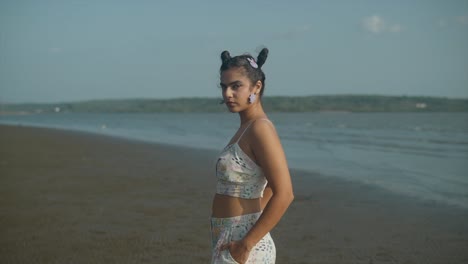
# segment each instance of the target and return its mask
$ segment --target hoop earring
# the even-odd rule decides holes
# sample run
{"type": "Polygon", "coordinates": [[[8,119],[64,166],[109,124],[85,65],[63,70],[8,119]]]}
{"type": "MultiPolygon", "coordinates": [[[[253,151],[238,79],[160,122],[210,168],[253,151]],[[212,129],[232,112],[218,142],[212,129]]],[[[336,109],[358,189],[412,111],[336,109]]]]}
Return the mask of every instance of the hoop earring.
{"type": "Polygon", "coordinates": [[[251,104],[255,102],[256,100],[256,94],[255,93],[251,93],[248,99],[249,103],[251,104]]]}

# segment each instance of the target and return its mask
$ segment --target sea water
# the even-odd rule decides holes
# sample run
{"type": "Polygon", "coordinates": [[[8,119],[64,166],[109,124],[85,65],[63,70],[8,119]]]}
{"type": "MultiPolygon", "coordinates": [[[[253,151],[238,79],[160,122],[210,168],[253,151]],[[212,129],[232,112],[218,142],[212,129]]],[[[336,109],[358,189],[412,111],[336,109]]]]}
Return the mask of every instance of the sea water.
{"type": "MultiPolygon", "coordinates": [[[[340,177],[350,180],[376,185],[399,194],[446,203],[468,209],[468,113],[272,113],[268,116],[274,122],[286,153],[290,167],[318,173],[331,177],[340,177]]],[[[55,113],[51,114],[17,115],[0,115],[0,123],[4,124],[46,127],[84,131],[147,141],[206,149],[219,150],[225,146],[239,126],[238,115],[226,113],[160,113],[114,114],[55,113]]]]}

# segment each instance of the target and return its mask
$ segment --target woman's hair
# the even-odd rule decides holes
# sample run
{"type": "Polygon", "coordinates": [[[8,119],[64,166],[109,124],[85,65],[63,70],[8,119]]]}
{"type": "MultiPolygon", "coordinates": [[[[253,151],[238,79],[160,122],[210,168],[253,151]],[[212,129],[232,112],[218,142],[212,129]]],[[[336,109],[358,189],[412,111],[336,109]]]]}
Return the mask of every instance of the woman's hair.
{"type": "Polygon", "coordinates": [[[250,79],[253,85],[260,80],[262,83],[262,88],[260,91],[260,96],[262,95],[265,88],[265,75],[261,68],[264,64],[267,58],[269,52],[267,48],[263,48],[258,55],[256,60],[249,54],[245,54],[233,57],[231,57],[228,51],[223,51],[221,54],[221,58],[222,64],[220,68],[220,74],[224,71],[233,68],[241,68],[245,71],[245,75],[250,79]]]}

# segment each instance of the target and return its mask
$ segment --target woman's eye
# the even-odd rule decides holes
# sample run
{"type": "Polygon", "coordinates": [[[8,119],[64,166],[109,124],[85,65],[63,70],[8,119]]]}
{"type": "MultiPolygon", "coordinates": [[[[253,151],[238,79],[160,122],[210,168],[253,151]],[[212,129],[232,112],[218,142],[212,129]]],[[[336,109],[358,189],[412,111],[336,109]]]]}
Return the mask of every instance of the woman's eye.
{"type": "Polygon", "coordinates": [[[232,87],[234,88],[232,89],[237,89],[242,85],[236,84],[235,83],[232,87]]]}

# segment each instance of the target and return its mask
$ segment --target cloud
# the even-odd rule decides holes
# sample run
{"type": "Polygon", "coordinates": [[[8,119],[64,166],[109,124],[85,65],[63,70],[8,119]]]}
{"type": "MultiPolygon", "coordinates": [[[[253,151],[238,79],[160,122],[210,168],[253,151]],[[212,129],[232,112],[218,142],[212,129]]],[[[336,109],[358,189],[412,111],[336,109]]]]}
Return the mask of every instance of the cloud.
{"type": "Polygon", "coordinates": [[[388,30],[391,32],[396,33],[398,33],[402,31],[402,28],[400,24],[395,24],[390,26],[389,26],[388,30]]]}
{"type": "Polygon", "coordinates": [[[464,15],[466,16],[459,16],[455,17],[455,20],[459,23],[463,25],[468,25],[468,15],[464,15]]]}
{"type": "Polygon", "coordinates": [[[385,23],[383,19],[380,16],[374,15],[373,16],[367,17],[363,19],[362,23],[364,28],[369,31],[373,33],[377,34],[383,31],[385,27],[385,23]]]}
{"type": "Polygon", "coordinates": [[[379,34],[384,32],[399,33],[403,30],[403,27],[399,24],[388,24],[381,16],[377,15],[371,15],[373,16],[366,17],[362,19],[362,25],[364,29],[374,34],[379,34]]]}
{"type": "Polygon", "coordinates": [[[468,15],[463,15],[459,16],[456,16],[441,18],[437,21],[437,25],[442,28],[450,26],[458,25],[462,25],[463,26],[468,25],[468,15]]]}

